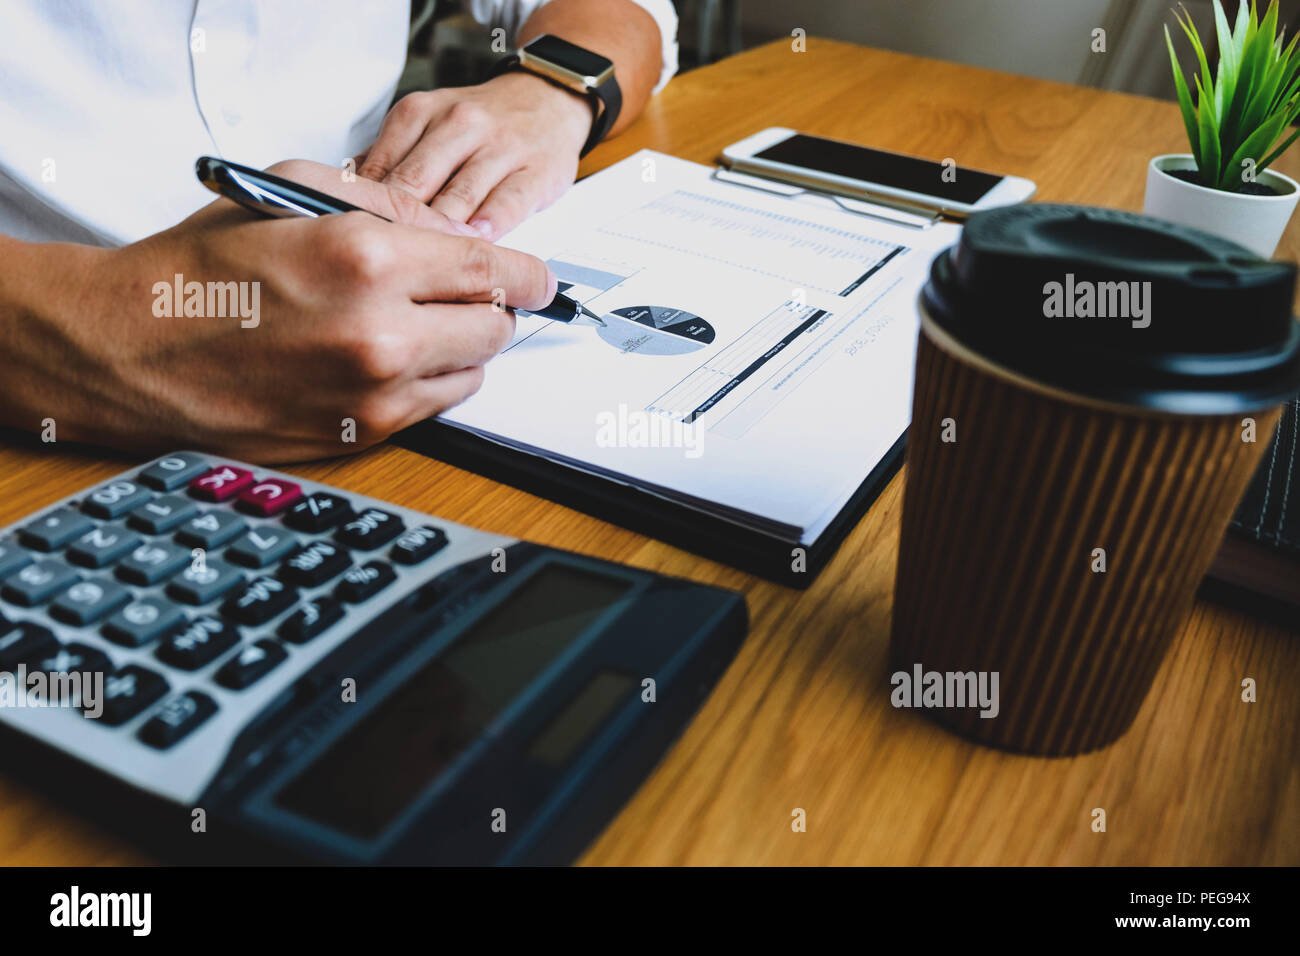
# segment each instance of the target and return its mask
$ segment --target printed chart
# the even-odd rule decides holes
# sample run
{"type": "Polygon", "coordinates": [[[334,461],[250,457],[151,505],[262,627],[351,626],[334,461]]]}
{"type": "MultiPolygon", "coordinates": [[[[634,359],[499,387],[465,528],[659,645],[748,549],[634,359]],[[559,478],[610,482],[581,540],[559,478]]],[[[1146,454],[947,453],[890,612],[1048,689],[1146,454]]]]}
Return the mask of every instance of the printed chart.
{"type": "Polygon", "coordinates": [[[803,336],[817,328],[829,316],[825,310],[787,302],[770,313],[738,339],[714,355],[649,405],[647,410],[668,415],[687,424],[691,424],[803,336]]]}
{"type": "Polygon", "coordinates": [[[714,341],[716,332],[706,320],[683,310],[658,306],[634,306],[616,309],[602,317],[608,324],[597,331],[601,339],[623,352],[641,355],[678,355],[698,350],[714,341]]]}

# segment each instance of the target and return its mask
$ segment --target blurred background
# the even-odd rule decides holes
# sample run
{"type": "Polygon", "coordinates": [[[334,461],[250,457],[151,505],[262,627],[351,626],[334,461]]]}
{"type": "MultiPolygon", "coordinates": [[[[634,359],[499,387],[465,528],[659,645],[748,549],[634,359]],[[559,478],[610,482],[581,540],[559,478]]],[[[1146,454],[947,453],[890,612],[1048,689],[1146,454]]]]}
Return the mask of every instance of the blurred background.
{"type": "MultiPolygon", "coordinates": [[[[679,35],[682,71],[782,37],[788,40],[796,27],[811,37],[824,37],[1042,78],[1172,99],[1174,92],[1162,34],[1163,24],[1174,25],[1174,0],[800,0],[674,0],[681,20],[679,35]],[[1093,53],[1093,30],[1105,29],[1106,53],[1093,53]]],[[[478,82],[499,54],[492,51],[489,34],[464,12],[464,0],[412,0],[412,43],[401,91],[478,82]]],[[[1214,37],[1211,0],[1181,0],[1204,36],[1214,37]]],[[[1300,0],[1281,0],[1281,21],[1289,25],[1288,35],[1300,26],[1300,0]]],[[[1190,59],[1182,32],[1175,29],[1175,45],[1190,59]]],[[[1224,0],[1229,17],[1234,16],[1238,0],[1224,0]]],[[[1261,16],[1268,3],[1259,0],[1261,16]]]]}

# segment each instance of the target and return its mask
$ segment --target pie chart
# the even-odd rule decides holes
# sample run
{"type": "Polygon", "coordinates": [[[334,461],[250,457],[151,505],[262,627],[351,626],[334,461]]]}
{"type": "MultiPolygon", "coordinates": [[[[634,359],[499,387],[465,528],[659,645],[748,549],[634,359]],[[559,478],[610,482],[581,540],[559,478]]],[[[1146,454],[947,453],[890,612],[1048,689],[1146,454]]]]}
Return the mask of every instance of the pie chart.
{"type": "Polygon", "coordinates": [[[607,323],[606,327],[597,330],[601,339],[623,352],[647,355],[679,355],[699,350],[715,340],[715,331],[707,321],[685,310],[659,306],[631,306],[614,310],[602,316],[607,323]]]}

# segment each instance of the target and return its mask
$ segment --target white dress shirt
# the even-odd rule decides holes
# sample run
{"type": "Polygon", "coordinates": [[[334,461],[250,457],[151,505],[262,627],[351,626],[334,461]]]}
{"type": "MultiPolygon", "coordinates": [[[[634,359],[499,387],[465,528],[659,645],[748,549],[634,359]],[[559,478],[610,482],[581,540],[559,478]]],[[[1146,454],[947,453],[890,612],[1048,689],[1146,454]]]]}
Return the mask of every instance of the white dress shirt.
{"type": "MultiPolygon", "coordinates": [[[[295,157],[338,166],[373,142],[394,93],[406,56],[410,0],[315,0],[301,3],[231,0],[4,0],[0,15],[0,233],[27,240],[121,245],[167,228],[213,199],[194,177],[197,156],[211,154],[256,167],[295,157]]],[[[513,33],[544,0],[470,0],[469,10],[484,25],[503,25],[513,33]]],[[[634,0],[654,16],[663,39],[663,85],[676,69],[676,16],[669,0],[634,0]]]]}

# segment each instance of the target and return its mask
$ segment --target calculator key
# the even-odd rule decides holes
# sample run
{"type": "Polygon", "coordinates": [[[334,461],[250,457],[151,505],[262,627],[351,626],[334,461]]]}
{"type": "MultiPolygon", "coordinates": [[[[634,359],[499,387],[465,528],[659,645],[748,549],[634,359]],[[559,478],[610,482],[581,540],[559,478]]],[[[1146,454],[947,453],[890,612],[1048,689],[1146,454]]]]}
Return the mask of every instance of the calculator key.
{"type": "Polygon", "coordinates": [[[364,565],[351,569],[339,583],[333,593],[337,599],[351,603],[357,603],[367,600],[392,583],[396,578],[396,574],[391,565],[382,561],[371,561],[364,565]]]}
{"type": "Polygon", "coordinates": [[[51,615],[64,622],[78,626],[86,626],[94,623],[130,600],[130,591],[108,577],[91,580],[84,580],[74,584],[54,601],[50,609],[51,615]]]}
{"type": "Polygon", "coordinates": [[[166,702],[141,728],[137,735],[144,743],[159,749],[166,749],[174,745],[211,717],[217,710],[217,706],[210,696],[199,691],[189,691],[166,702]]]}
{"type": "Polygon", "coordinates": [[[142,538],[122,525],[115,523],[96,527],[80,537],[67,551],[69,561],[89,568],[101,568],[113,563],[142,543],[142,538]]]}
{"type": "Polygon", "coordinates": [[[299,544],[298,540],[287,532],[271,526],[262,526],[249,531],[232,544],[223,554],[226,559],[247,567],[259,569],[276,562],[299,544]]]}
{"type": "Polygon", "coordinates": [[[279,637],[292,643],[302,644],[317,636],[341,618],[344,612],[343,606],[329,596],[322,596],[313,600],[305,602],[282,622],[277,631],[279,637]]]}
{"type": "Polygon", "coordinates": [[[58,550],[75,538],[95,528],[95,524],[91,519],[71,508],[57,509],[20,529],[18,533],[20,542],[27,547],[46,552],[58,550]]]}
{"type": "Polygon", "coordinates": [[[46,656],[57,650],[59,643],[50,629],[30,622],[20,622],[0,637],[0,670],[11,671],[18,666],[46,656]]]}
{"type": "Polygon", "coordinates": [[[169,583],[166,590],[168,595],[176,600],[193,605],[205,604],[220,597],[244,579],[243,572],[219,559],[208,558],[201,562],[193,562],[169,583]]]}
{"type": "Polygon", "coordinates": [[[297,589],[280,580],[269,577],[260,577],[248,582],[232,594],[222,606],[221,614],[241,624],[250,625],[262,624],[289,608],[296,602],[298,595],[297,589]]]}
{"type": "Polygon", "coordinates": [[[279,576],[290,583],[308,587],[321,584],[335,577],[351,565],[351,554],[337,545],[326,541],[314,541],[296,550],[280,568],[279,576]]]}
{"type": "Polygon", "coordinates": [[[113,671],[112,661],[107,655],[97,649],[84,644],[74,642],[63,645],[31,662],[30,669],[47,674],[81,674],[83,682],[92,679],[95,674],[107,675],[113,671]]]}
{"type": "Polygon", "coordinates": [[[280,479],[263,479],[245,490],[239,495],[237,506],[242,510],[261,517],[268,517],[278,514],[302,497],[300,485],[280,479]]]}
{"type": "Polygon", "coordinates": [[[33,558],[30,553],[17,546],[11,541],[0,542],[0,580],[31,563],[33,558]]]}
{"type": "Polygon", "coordinates": [[[200,615],[176,628],[170,636],[166,637],[156,652],[156,656],[165,663],[184,670],[196,670],[210,663],[239,642],[240,634],[235,626],[210,615],[200,615]]]}
{"type": "Polygon", "coordinates": [[[141,504],[131,512],[128,520],[130,524],[149,534],[163,534],[169,532],[185,521],[198,513],[198,507],[191,499],[178,495],[163,495],[141,504]]]}
{"type": "Polygon", "coordinates": [[[290,528],[307,533],[319,533],[330,529],[352,516],[352,508],[345,499],[337,495],[321,492],[317,492],[297,501],[285,516],[284,521],[290,528]]]}
{"type": "Polygon", "coordinates": [[[271,639],[262,639],[244,647],[218,670],[214,678],[215,682],[224,687],[234,690],[241,690],[251,685],[287,658],[287,653],[281,644],[271,639]]]}
{"type": "Polygon", "coordinates": [[[132,481],[118,480],[102,487],[90,493],[82,504],[81,510],[85,513],[97,518],[112,520],[116,519],[152,497],[151,492],[132,481]]]}
{"type": "Polygon", "coordinates": [[[248,527],[245,519],[234,513],[220,510],[209,510],[184,522],[176,536],[177,540],[185,544],[210,550],[217,548],[242,532],[248,527]]]}
{"type": "MultiPolygon", "coordinates": [[[[169,688],[164,676],[138,665],[128,665],[106,677],[103,692],[103,710],[97,720],[109,726],[117,726],[127,722],[166,694],[169,688]]],[[[87,713],[87,717],[93,717],[93,713],[87,713]]]]}
{"type": "Polygon", "coordinates": [[[189,491],[191,495],[202,500],[213,502],[224,502],[236,496],[254,483],[253,473],[249,470],[228,465],[221,465],[211,469],[190,482],[189,491]]]}
{"type": "Polygon", "coordinates": [[[335,538],[345,545],[362,550],[372,550],[389,542],[404,530],[404,524],[397,515],[374,508],[367,508],[342,526],[336,533],[335,538]]]}
{"type": "Polygon", "coordinates": [[[104,635],[110,640],[127,647],[139,647],[150,643],[184,620],[181,608],[161,596],[147,595],[125,605],[108,619],[103,628],[104,635]]]}
{"type": "Polygon", "coordinates": [[[6,579],[0,590],[0,596],[13,603],[29,607],[39,604],[78,581],[79,577],[75,571],[60,561],[52,559],[42,559],[28,565],[6,579]]]}
{"type": "Polygon", "coordinates": [[[191,554],[188,549],[166,542],[147,542],[136,547],[127,558],[118,565],[116,573],[119,578],[133,584],[144,586],[153,585],[174,574],[191,561],[191,554]]]}
{"type": "Polygon", "coordinates": [[[179,488],[195,477],[208,469],[208,462],[200,456],[190,453],[178,453],[158,460],[143,471],[137,476],[140,483],[158,491],[170,492],[179,488]]]}
{"type": "Polygon", "coordinates": [[[429,526],[423,526],[409,529],[401,534],[396,540],[390,552],[391,559],[398,564],[414,565],[422,562],[445,547],[448,542],[446,534],[439,529],[429,526]]]}

